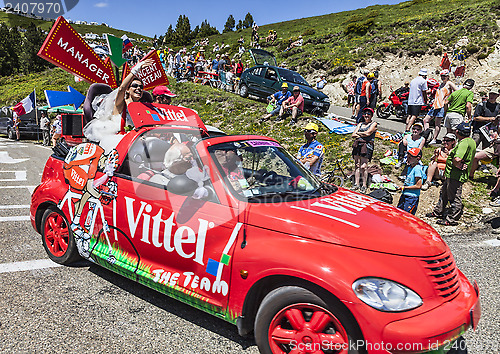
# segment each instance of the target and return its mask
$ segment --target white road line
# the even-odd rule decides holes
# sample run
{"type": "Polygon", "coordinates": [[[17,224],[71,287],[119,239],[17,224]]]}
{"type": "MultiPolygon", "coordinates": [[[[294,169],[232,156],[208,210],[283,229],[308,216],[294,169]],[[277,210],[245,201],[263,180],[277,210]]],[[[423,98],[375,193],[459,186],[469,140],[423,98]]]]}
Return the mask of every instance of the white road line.
{"type": "Polygon", "coordinates": [[[34,145],[36,146],[40,148],[41,148],[52,151],[52,147],[40,145],[34,145]]]}
{"type": "Polygon", "coordinates": [[[21,221],[28,221],[30,220],[30,216],[28,215],[23,215],[19,216],[16,216],[0,217],[0,222],[4,222],[21,221]]]}
{"type": "Polygon", "coordinates": [[[20,262],[8,263],[0,264],[0,273],[9,273],[14,272],[34,270],[41,269],[56,267],[60,267],[61,265],[53,262],[49,259],[39,259],[41,260],[36,260],[20,262]]]}
{"type": "Polygon", "coordinates": [[[29,158],[17,159],[12,158],[7,151],[0,151],[0,163],[5,164],[15,164],[27,161],[29,160],[29,158]]]}
{"type": "Polygon", "coordinates": [[[23,170],[25,171],[0,171],[0,173],[14,173],[15,177],[14,179],[0,179],[0,182],[9,182],[22,181],[26,181],[27,179],[27,171],[23,170]]]}
{"type": "Polygon", "coordinates": [[[491,239],[493,240],[487,240],[482,242],[485,243],[491,246],[500,246],[500,240],[496,239],[491,239]]]}
{"type": "Polygon", "coordinates": [[[30,205],[0,205],[0,210],[18,209],[25,209],[30,208],[30,205]]]}

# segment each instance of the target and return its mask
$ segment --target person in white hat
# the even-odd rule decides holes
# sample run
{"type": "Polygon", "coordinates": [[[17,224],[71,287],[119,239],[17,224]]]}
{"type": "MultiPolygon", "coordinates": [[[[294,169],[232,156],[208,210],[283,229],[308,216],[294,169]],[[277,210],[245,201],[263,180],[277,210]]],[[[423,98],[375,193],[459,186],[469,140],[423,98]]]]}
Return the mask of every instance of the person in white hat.
{"type": "Polygon", "coordinates": [[[440,74],[442,82],[439,87],[436,91],[434,101],[430,110],[425,117],[423,121],[424,131],[429,129],[429,123],[435,118],[435,131],[433,136],[433,140],[428,144],[435,144],[441,142],[437,139],[441,129],[441,123],[444,117],[444,108],[445,102],[449,95],[453,92],[457,90],[458,88],[453,82],[449,80],[450,74],[449,70],[443,69],[440,74]]]}
{"type": "Polygon", "coordinates": [[[427,100],[427,96],[426,92],[428,88],[426,79],[427,77],[427,69],[423,68],[419,72],[417,77],[413,79],[410,83],[410,88],[408,102],[408,116],[406,122],[406,127],[405,131],[409,131],[415,122],[416,118],[420,114],[421,110],[421,106],[426,104],[427,100]]]}

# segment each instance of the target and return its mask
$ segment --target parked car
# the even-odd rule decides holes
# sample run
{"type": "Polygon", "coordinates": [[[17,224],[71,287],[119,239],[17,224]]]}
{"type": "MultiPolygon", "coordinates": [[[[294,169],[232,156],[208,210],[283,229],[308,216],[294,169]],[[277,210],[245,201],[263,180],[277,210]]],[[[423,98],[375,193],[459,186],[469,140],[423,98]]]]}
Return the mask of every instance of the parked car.
{"type": "Polygon", "coordinates": [[[263,99],[281,90],[281,86],[285,81],[288,85],[288,90],[291,92],[294,86],[298,86],[304,99],[304,110],[312,114],[321,115],[327,112],[330,106],[330,101],[327,95],[314,89],[301,75],[294,71],[277,66],[276,60],[273,54],[261,49],[250,49],[249,51],[256,65],[244,71],[240,77],[239,92],[240,96],[245,97],[249,95],[253,95],[263,99]]]}
{"type": "MultiPolygon", "coordinates": [[[[30,137],[42,137],[42,132],[37,123],[34,109],[33,111],[20,117],[20,122],[19,126],[20,136],[23,137],[29,136],[30,137]]],[[[16,135],[15,131],[13,127],[13,113],[11,109],[7,107],[2,107],[0,110],[0,134],[3,134],[7,135],[9,139],[16,139],[16,135]]],[[[40,118],[40,111],[39,113],[38,113],[40,118]]]]}
{"type": "Polygon", "coordinates": [[[53,155],[48,159],[41,181],[32,194],[30,216],[33,227],[40,233],[49,258],[60,264],[70,264],[82,257],[236,325],[241,336],[253,332],[261,353],[366,353],[420,353],[445,348],[454,344],[464,345],[462,334],[470,327],[476,327],[480,316],[478,287],[471,284],[457,267],[450,249],[433,228],[414,216],[373,198],[321,182],[298,162],[275,139],[253,135],[210,135],[195,112],[186,108],[136,102],[127,107],[136,128],[119,137],[115,148],[84,143],[72,148],[67,154],[53,155]]]}

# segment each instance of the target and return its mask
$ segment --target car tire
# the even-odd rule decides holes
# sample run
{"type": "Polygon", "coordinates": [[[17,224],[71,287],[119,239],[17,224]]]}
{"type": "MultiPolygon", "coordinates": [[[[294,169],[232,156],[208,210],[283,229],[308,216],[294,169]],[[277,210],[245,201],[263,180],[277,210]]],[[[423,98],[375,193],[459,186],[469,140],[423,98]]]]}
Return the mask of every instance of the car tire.
{"type": "Polygon", "coordinates": [[[13,129],[12,128],[8,128],[7,134],[9,139],[14,140],[16,139],[16,135],[13,129]]]}
{"type": "Polygon", "coordinates": [[[249,93],[248,88],[245,84],[241,84],[239,89],[239,93],[241,97],[245,98],[248,97],[249,93]]]}
{"type": "Polygon", "coordinates": [[[43,245],[50,259],[59,264],[67,265],[81,259],[77,249],[75,240],[72,233],[67,220],[63,213],[58,209],[54,207],[50,207],[43,214],[41,227],[42,241],[43,245]]]}
{"type": "Polygon", "coordinates": [[[357,351],[355,344],[362,337],[356,326],[341,305],[335,306],[330,306],[319,296],[304,288],[295,286],[283,286],[272,291],[263,299],[256,316],[254,327],[255,339],[260,352],[266,354],[272,354],[294,352],[321,352],[330,349],[334,352],[355,354],[364,352],[362,347],[357,351]],[[314,329],[313,321],[317,325],[314,329]],[[272,339],[276,335],[276,340],[272,339]],[[316,349],[310,351],[306,349],[316,349]]]}

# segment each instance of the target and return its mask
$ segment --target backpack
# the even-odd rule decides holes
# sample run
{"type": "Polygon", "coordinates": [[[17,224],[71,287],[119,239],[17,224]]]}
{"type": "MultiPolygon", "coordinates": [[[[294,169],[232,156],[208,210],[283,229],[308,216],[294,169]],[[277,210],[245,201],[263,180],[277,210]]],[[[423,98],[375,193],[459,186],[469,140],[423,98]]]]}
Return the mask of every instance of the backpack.
{"type": "Polygon", "coordinates": [[[364,83],[365,78],[366,77],[362,76],[357,79],[355,89],[355,94],[361,94],[362,87],[363,81],[364,83]]]}
{"type": "Polygon", "coordinates": [[[378,200],[391,204],[393,203],[393,197],[391,193],[385,189],[379,188],[380,189],[376,189],[369,193],[368,195],[378,200]]]}

